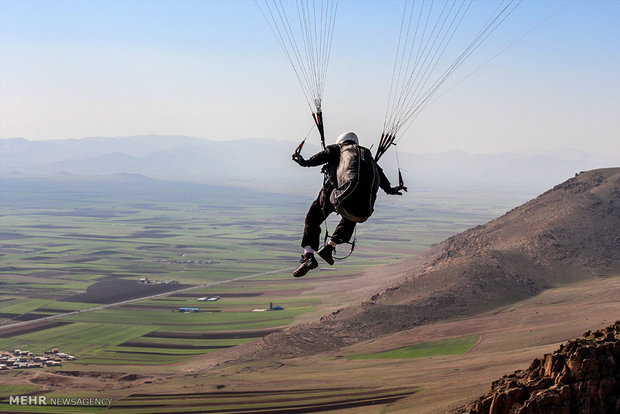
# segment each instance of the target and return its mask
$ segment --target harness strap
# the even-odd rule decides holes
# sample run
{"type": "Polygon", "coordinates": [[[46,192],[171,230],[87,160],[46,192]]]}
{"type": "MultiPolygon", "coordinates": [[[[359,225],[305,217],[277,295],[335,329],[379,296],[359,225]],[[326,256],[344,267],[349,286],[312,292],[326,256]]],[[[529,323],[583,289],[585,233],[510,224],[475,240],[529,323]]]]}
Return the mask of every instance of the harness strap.
{"type": "MultiPolygon", "coordinates": [[[[334,256],[332,257],[336,260],[342,260],[346,259],[352,255],[357,241],[356,233],[356,229],[354,229],[354,236],[352,241],[350,242],[344,242],[347,244],[351,245],[350,251],[347,255],[343,257],[338,257],[334,256]]],[[[325,223],[325,229],[324,244],[326,244],[328,239],[330,236],[328,230],[327,223],[325,223]]]]}

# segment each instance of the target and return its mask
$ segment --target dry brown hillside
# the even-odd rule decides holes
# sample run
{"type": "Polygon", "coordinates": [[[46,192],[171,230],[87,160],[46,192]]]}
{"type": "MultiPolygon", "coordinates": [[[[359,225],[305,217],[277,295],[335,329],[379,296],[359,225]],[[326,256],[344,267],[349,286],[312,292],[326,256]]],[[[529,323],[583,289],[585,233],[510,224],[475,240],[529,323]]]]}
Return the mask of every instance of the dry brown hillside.
{"type": "Polygon", "coordinates": [[[614,325],[593,333],[588,331],[580,338],[562,344],[558,350],[532,362],[529,368],[503,377],[492,384],[491,391],[474,402],[458,410],[459,413],[484,414],[513,414],[580,413],[587,414],[620,412],[620,320],[614,325]]]}
{"type": "Polygon", "coordinates": [[[272,334],[251,344],[235,348],[235,359],[274,357],[284,358],[333,350],[361,341],[393,333],[429,322],[475,314],[535,295],[547,288],[589,277],[603,275],[620,268],[620,168],[608,168],[581,173],[499,218],[456,235],[433,247],[426,253],[423,265],[408,271],[398,283],[357,305],[342,309],[324,317],[319,321],[296,326],[284,331],[272,334]]]}

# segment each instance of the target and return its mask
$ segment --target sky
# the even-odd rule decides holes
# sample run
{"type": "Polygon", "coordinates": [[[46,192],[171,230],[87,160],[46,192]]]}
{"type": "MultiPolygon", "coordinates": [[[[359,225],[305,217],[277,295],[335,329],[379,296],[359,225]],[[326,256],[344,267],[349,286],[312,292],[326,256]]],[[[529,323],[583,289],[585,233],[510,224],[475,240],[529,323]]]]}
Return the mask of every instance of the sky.
{"type": "MultiPolygon", "coordinates": [[[[77,138],[94,136],[183,135],[219,140],[263,138],[298,141],[313,128],[311,113],[292,69],[254,0],[102,1],[0,0],[0,138],[21,137],[36,140],[77,138]]],[[[620,0],[582,1],[526,0],[451,78],[400,139],[400,150],[416,153],[462,150],[471,153],[494,153],[532,149],[574,148],[590,152],[620,156],[620,0]]],[[[344,131],[355,131],[367,147],[377,141],[383,125],[403,6],[402,0],[340,0],[323,102],[323,110],[328,142],[344,131]]],[[[493,0],[475,0],[475,11],[496,7],[493,0]]],[[[310,139],[319,140],[314,130],[310,139]]]]}

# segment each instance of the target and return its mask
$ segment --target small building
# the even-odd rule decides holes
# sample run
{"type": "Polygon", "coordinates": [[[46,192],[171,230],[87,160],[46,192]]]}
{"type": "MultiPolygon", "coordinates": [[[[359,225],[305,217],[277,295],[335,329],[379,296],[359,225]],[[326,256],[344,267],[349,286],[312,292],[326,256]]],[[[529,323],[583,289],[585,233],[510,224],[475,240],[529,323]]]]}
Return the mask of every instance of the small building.
{"type": "Polygon", "coordinates": [[[61,366],[62,364],[62,363],[58,361],[49,360],[43,363],[46,365],[49,366],[61,366]]]}
{"type": "Polygon", "coordinates": [[[284,307],[277,305],[274,306],[272,302],[270,302],[269,310],[272,311],[280,310],[284,310],[284,307]]]}

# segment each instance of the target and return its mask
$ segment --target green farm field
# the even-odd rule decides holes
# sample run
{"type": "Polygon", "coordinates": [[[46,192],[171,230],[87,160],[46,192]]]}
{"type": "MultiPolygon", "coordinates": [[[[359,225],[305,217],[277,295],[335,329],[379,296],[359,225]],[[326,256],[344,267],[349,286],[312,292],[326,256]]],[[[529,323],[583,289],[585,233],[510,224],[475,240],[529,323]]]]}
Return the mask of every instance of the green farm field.
{"type": "Polygon", "coordinates": [[[458,355],[463,354],[473,347],[476,342],[480,339],[480,335],[471,335],[467,336],[446,339],[439,341],[428,342],[377,353],[358,355],[350,357],[350,359],[399,359],[418,358],[448,355],[458,355]]]}

